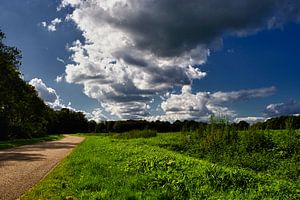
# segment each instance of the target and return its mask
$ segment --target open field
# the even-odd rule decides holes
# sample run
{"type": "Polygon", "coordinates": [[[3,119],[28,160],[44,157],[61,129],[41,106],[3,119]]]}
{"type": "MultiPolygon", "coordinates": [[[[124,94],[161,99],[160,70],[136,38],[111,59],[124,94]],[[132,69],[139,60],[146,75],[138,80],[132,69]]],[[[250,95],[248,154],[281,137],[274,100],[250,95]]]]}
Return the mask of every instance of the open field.
{"type": "MultiPolygon", "coordinates": [[[[279,132],[273,132],[268,135],[272,138],[275,145],[269,148],[280,154],[277,158],[266,149],[245,154],[240,154],[240,164],[237,160],[237,155],[232,157],[233,161],[226,164],[227,160],[221,161],[217,158],[213,159],[209,152],[207,157],[203,156],[199,160],[195,149],[191,152],[181,147],[182,141],[186,139],[186,134],[177,133],[163,134],[151,138],[125,139],[109,136],[87,136],[86,140],[78,146],[72,154],[66,159],[45,179],[21,198],[24,199],[300,199],[299,174],[299,156],[295,154],[282,156],[287,152],[279,148],[284,147],[285,142],[279,132]],[[259,162],[255,159],[265,159],[271,165],[265,169],[255,168],[252,169],[241,164],[243,160],[249,158],[245,155],[252,156],[254,162],[259,162]],[[272,166],[274,162],[280,166],[272,166]]],[[[193,149],[190,145],[189,150],[193,149]]]]}

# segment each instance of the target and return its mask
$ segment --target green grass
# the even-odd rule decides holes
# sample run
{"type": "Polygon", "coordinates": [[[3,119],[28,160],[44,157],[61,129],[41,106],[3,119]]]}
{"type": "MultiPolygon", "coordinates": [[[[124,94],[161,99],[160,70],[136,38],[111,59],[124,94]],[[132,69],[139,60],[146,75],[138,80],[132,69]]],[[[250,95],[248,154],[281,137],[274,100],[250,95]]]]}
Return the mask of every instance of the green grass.
{"type": "Polygon", "coordinates": [[[153,130],[150,130],[147,129],[143,130],[133,130],[128,132],[120,133],[115,133],[111,134],[113,138],[121,139],[125,139],[142,138],[148,138],[155,137],[157,136],[157,132],[153,130]]]}
{"type": "Polygon", "coordinates": [[[263,173],[275,176],[279,179],[283,179],[300,183],[300,136],[299,131],[290,133],[288,130],[272,131],[252,131],[247,131],[239,132],[236,141],[232,143],[225,143],[214,135],[209,134],[203,138],[199,138],[198,133],[181,134],[180,139],[175,145],[173,144],[165,145],[166,147],[193,157],[210,161],[210,162],[230,167],[236,167],[251,170],[257,173],[263,173]],[[210,138],[213,136],[218,139],[211,140],[207,140],[207,137],[210,138]]]}
{"type": "Polygon", "coordinates": [[[26,193],[21,199],[121,199],[281,199],[300,199],[300,190],[298,182],[282,179],[267,173],[262,172],[258,173],[252,170],[243,169],[216,164],[185,155],[180,152],[172,151],[165,148],[180,144],[180,133],[176,134],[160,134],[156,137],[145,139],[146,138],[132,139],[116,139],[110,136],[87,136],[86,140],[77,147],[72,154],[65,159],[56,169],[41,182],[35,186],[32,190],[26,193]]]}
{"type": "Polygon", "coordinates": [[[32,144],[39,142],[48,141],[57,140],[63,138],[63,135],[48,135],[48,136],[36,138],[26,139],[18,139],[8,140],[0,141],[0,149],[10,148],[23,145],[32,144]]]}

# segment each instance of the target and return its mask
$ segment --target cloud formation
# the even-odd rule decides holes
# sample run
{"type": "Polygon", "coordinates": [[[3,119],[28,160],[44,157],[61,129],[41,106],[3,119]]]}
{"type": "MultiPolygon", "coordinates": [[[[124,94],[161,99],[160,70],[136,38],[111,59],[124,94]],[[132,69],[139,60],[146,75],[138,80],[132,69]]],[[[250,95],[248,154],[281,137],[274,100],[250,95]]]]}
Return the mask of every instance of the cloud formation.
{"type": "MultiPolygon", "coordinates": [[[[291,0],[195,0],[188,1],[178,0],[63,0],[60,8],[69,6],[73,8],[67,19],[73,21],[82,32],[85,42],[75,41],[70,49],[73,63],[66,66],[66,82],[83,85],[85,95],[98,100],[105,109],[112,114],[124,119],[143,118],[149,116],[148,106],[153,96],[167,92],[176,86],[181,87],[192,84],[192,80],[204,78],[207,74],[199,69],[199,65],[205,63],[212,49],[222,44],[222,36],[227,35],[247,35],[268,28],[276,28],[288,21],[299,21],[300,2],[291,0]]],[[[205,116],[210,112],[218,112],[233,113],[225,107],[221,107],[216,104],[207,103],[206,93],[199,93],[195,100],[199,101],[196,106],[199,111],[194,111],[199,117],[199,112],[205,116]]],[[[221,102],[234,101],[245,96],[258,98],[260,94],[252,94],[250,90],[228,95],[221,92],[210,95],[208,99],[211,103],[215,99],[221,102]]],[[[168,109],[168,105],[165,101],[162,105],[166,112],[172,112],[168,109]]],[[[189,109],[184,108],[182,112],[189,109]]]]}
{"type": "Polygon", "coordinates": [[[254,98],[260,98],[265,97],[271,95],[275,92],[276,88],[274,87],[263,88],[248,90],[244,90],[229,92],[217,92],[213,93],[207,92],[199,92],[195,94],[192,94],[190,86],[184,86],[182,89],[181,94],[169,94],[166,100],[162,102],[161,107],[165,114],[166,115],[149,117],[148,120],[156,120],[171,121],[188,119],[191,120],[207,120],[211,114],[222,117],[226,117],[232,119],[236,116],[236,112],[227,106],[235,102],[248,100],[254,98]]]}
{"type": "Polygon", "coordinates": [[[42,22],[41,21],[41,25],[45,28],[50,32],[55,32],[56,30],[57,24],[58,26],[61,22],[62,24],[62,20],[58,18],[53,19],[50,23],[44,22],[46,21],[42,22]]]}
{"type": "Polygon", "coordinates": [[[265,121],[267,118],[263,117],[237,117],[239,118],[235,118],[233,121],[236,123],[239,123],[241,121],[245,121],[249,123],[249,124],[253,124],[259,122],[265,121]]]}
{"type": "Polygon", "coordinates": [[[283,115],[287,115],[300,114],[300,102],[298,102],[294,100],[292,100],[282,103],[271,104],[267,106],[264,112],[265,115],[269,117],[279,116],[283,115]]]}
{"type": "Polygon", "coordinates": [[[62,100],[54,89],[46,86],[42,79],[36,78],[34,78],[28,83],[33,86],[38,93],[38,96],[42,99],[43,99],[46,104],[52,108],[56,110],[59,110],[63,108],[66,108],[76,112],[82,112],[88,120],[93,120],[97,122],[99,122],[107,119],[107,118],[103,112],[102,109],[98,108],[94,110],[90,113],[85,111],[76,109],[71,106],[71,102],[68,103],[68,105],[65,105],[62,100]]]}
{"type": "Polygon", "coordinates": [[[46,104],[52,108],[58,110],[56,109],[60,109],[66,107],[62,102],[62,101],[53,88],[47,87],[45,83],[41,80],[43,79],[34,78],[28,83],[33,86],[34,86],[37,92],[38,92],[38,96],[43,99],[46,104]]]}
{"type": "Polygon", "coordinates": [[[55,80],[53,80],[57,83],[59,83],[63,81],[64,79],[64,77],[62,76],[57,76],[55,80]]]}
{"type": "Polygon", "coordinates": [[[97,122],[98,123],[102,121],[106,121],[107,119],[107,118],[103,112],[103,110],[99,108],[96,109],[91,112],[92,113],[83,112],[88,120],[93,120],[97,122]]]}

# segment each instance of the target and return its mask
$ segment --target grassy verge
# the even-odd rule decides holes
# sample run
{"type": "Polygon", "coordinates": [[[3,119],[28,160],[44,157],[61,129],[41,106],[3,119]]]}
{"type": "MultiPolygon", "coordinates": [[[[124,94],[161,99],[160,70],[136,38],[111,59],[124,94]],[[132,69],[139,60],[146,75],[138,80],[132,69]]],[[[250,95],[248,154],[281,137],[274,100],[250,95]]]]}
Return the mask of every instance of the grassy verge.
{"type": "Polygon", "coordinates": [[[167,137],[163,137],[158,140],[154,138],[149,140],[150,145],[158,146],[196,158],[208,161],[219,165],[243,169],[257,173],[268,174],[279,179],[296,182],[294,183],[300,185],[300,170],[299,166],[300,162],[300,132],[296,131],[292,133],[287,130],[270,130],[268,131],[242,131],[237,133],[237,139],[232,142],[228,143],[227,138],[216,134],[209,133],[202,135],[198,132],[194,132],[171,134],[167,137]]]}
{"type": "Polygon", "coordinates": [[[48,141],[57,140],[63,138],[63,135],[48,135],[48,136],[36,138],[26,139],[18,139],[10,140],[0,141],[0,149],[10,148],[23,145],[32,144],[39,142],[48,141]]]}
{"type": "Polygon", "coordinates": [[[171,151],[160,147],[154,144],[173,142],[176,136],[169,134],[159,134],[158,136],[150,139],[143,138],[126,140],[116,139],[106,136],[88,136],[84,142],[80,144],[70,156],[66,159],[47,177],[30,191],[25,194],[21,199],[139,199],[300,199],[299,185],[287,180],[278,179],[268,174],[260,173],[258,174],[250,170],[227,167],[184,155],[178,152],[171,151]]]}

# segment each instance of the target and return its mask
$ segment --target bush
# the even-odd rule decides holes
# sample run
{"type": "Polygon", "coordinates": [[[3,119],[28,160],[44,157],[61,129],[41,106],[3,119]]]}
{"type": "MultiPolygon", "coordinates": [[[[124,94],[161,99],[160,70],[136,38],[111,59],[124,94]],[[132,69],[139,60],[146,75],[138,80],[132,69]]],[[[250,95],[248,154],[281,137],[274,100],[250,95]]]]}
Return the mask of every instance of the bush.
{"type": "Polygon", "coordinates": [[[119,139],[124,139],[141,138],[146,138],[155,137],[157,136],[157,132],[153,130],[150,130],[146,129],[144,130],[135,130],[127,132],[115,134],[114,133],[113,137],[119,139]]]}
{"type": "Polygon", "coordinates": [[[264,133],[264,131],[255,130],[256,129],[252,130],[246,131],[244,136],[241,140],[241,145],[245,148],[247,152],[258,152],[266,150],[266,151],[269,150],[273,149],[276,145],[272,140],[271,137],[264,133]]]}
{"type": "Polygon", "coordinates": [[[202,157],[201,154],[205,154],[208,152],[217,152],[227,146],[236,144],[238,140],[238,133],[235,127],[231,125],[226,121],[221,119],[217,120],[212,116],[211,121],[209,125],[205,127],[200,127],[198,130],[190,132],[183,132],[181,142],[182,149],[187,149],[190,151],[196,152],[200,154],[200,157],[202,157]]]}
{"type": "MultiPolygon", "coordinates": [[[[237,166],[241,168],[258,172],[266,172],[282,179],[295,181],[299,181],[299,177],[300,171],[298,165],[300,156],[300,132],[295,130],[289,125],[290,121],[287,122],[287,129],[279,131],[271,130],[263,130],[252,127],[249,130],[239,131],[231,124],[226,123],[224,120],[215,120],[213,117],[210,124],[195,131],[183,132],[177,145],[175,144],[170,145],[171,149],[194,157],[204,159],[216,164],[217,163],[226,166],[237,166]]],[[[225,188],[227,187],[221,184],[220,188],[225,188]]],[[[224,179],[229,178],[224,175],[224,179]]]]}

